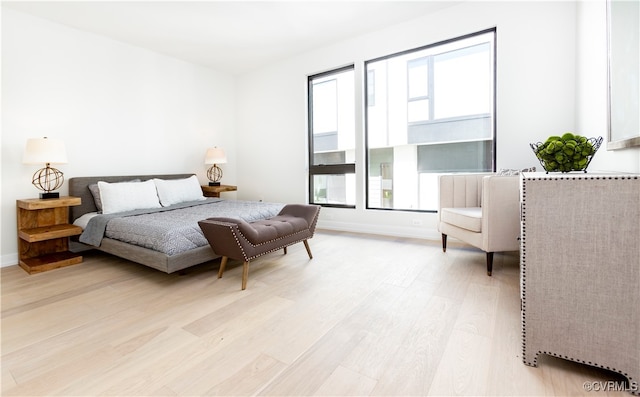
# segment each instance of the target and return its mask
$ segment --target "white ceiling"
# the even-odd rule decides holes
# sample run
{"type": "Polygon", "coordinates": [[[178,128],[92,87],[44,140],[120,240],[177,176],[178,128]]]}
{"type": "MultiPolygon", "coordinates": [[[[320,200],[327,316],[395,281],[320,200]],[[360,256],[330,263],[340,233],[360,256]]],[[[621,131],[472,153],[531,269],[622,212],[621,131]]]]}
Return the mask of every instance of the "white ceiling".
{"type": "Polygon", "coordinates": [[[91,32],[228,73],[239,74],[269,63],[300,53],[418,17],[460,3],[446,0],[427,1],[299,1],[35,1],[3,1],[1,5],[79,29],[91,32]]]}

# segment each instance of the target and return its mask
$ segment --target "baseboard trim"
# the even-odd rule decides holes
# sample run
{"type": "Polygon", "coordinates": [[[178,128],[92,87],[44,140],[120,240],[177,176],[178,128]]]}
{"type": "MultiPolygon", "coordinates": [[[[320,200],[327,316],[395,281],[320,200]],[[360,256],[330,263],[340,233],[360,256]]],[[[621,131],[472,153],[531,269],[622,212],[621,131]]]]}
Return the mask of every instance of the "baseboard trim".
{"type": "Polygon", "coordinates": [[[19,261],[18,255],[17,253],[14,253],[10,254],[2,255],[1,258],[0,267],[6,267],[14,265],[18,265],[19,261]]]}
{"type": "Polygon", "coordinates": [[[365,224],[342,222],[330,220],[319,220],[317,226],[318,229],[369,234],[397,237],[412,238],[432,240],[440,240],[441,236],[439,232],[427,228],[413,227],[407,227],[379,224],[365,224]]]}

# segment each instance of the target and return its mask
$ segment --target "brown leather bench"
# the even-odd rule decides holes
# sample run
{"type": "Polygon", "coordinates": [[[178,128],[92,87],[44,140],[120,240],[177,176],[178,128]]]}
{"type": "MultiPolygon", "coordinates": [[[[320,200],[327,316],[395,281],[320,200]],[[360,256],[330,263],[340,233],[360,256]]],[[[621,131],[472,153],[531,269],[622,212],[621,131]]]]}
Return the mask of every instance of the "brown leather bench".
{"type": "Polygon", "coordinates": [[[222,257],[218,278],[222,277],[228,258],[243,260],[242,290],[246,289],[249,265],[250,261],[262,255],[281,249],[287,254],[287,246],[303,241],[310,259],[313,258],[307,240],[313,237],[320,209],[318,205],[286,204],[277,216],[268,219],[251,222],[247,222],[239,219],[217,217],[199,221],[199,225],[214,252],[222,257]]]}

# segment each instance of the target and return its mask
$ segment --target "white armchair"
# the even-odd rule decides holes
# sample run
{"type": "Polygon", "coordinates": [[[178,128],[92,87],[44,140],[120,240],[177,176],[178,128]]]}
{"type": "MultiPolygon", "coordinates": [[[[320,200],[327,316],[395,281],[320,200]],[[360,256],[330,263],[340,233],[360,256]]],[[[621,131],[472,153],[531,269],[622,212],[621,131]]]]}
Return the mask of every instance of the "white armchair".
{"type": "Polygon", "coordinates": [[[486,252],[487,274],[491,277],[494,252],[518,251],[520,246],[519,236],[520,232],[519,176],[500,176],[494,173],[479,173],[477,174],[449,174],[440,176],[439,183],[438,231],[442,234],[442,242],[443,252],[446,252],[447,242],[447,236],[451,236],[486,252]]]}

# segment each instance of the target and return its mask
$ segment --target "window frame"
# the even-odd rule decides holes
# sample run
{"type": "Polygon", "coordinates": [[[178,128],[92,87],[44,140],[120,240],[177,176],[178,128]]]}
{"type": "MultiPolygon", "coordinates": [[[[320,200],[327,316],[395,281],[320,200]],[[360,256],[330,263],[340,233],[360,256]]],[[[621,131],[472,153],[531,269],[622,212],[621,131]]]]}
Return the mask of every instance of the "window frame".
{"type": "MultiPolygon", "coordinates": [[[[435,47],[478,36],[489,33],[493,33],[492,81],[493,89],[492,97],[491,122],[492,134],[491,139],[492,143],[491,166],[492,173],[496,171],[497,147],[497,27],[492,27],[487,29],[444,40],[419,47],[390,54],[380,57],[368,60],[364,62],[364,71],[363,75],[364,81],[363,87],[369,87],[369,83],[368,64],[377,62],[435,47]]],[[[437,209],[432,210],[416,209],[386,208],[374,207],[370,206],[370,199],[369,195],[370,185],[370,176],[369,163],[370,159],[369,150],[369,96],[365,89],[363,96],[364,103],[363,132],[364,137],[363,141],[364,159],[364,191],[365,209],[370,210],[393,211],[430,213],[437,213],[437,209]]],[[[428,96],[429,101],[430,121],[433,116],[433,108],[434,104],[433,89],[430,84],[428,96]]],[[[429,64],[429,73],[433,73],[433,65],[431,61],[429,64]]],[[[409,91],[407,86],[407,103],[412,100],[409,95],[409,91]]],[[[407,85],[410,81],[407,77],[407,85]]],[[[413,123],[423,123],[423,121],[413,123]]]]}
{"type": "MultiPolygon", "coordinates": [[[[329,164],[314,164],[314,158],[315,154],[314,149],[313,106],[313,80],[319,78],[351,70],[355,73],[355,64],[351,64],[323,72],[307,76],[307,104],[308,156],[308,200],[309,204],[319,205],[323,207],[348,208],[356,208],[356,204],[352,205],[348,204],[317,203],[313,201],[314,195],[314,177],[317,175],[338,175],[355,174],[356,170],[355,163],[329,164]]],[[[355,102],[353,105],[355,110],[355,102]]]]}

